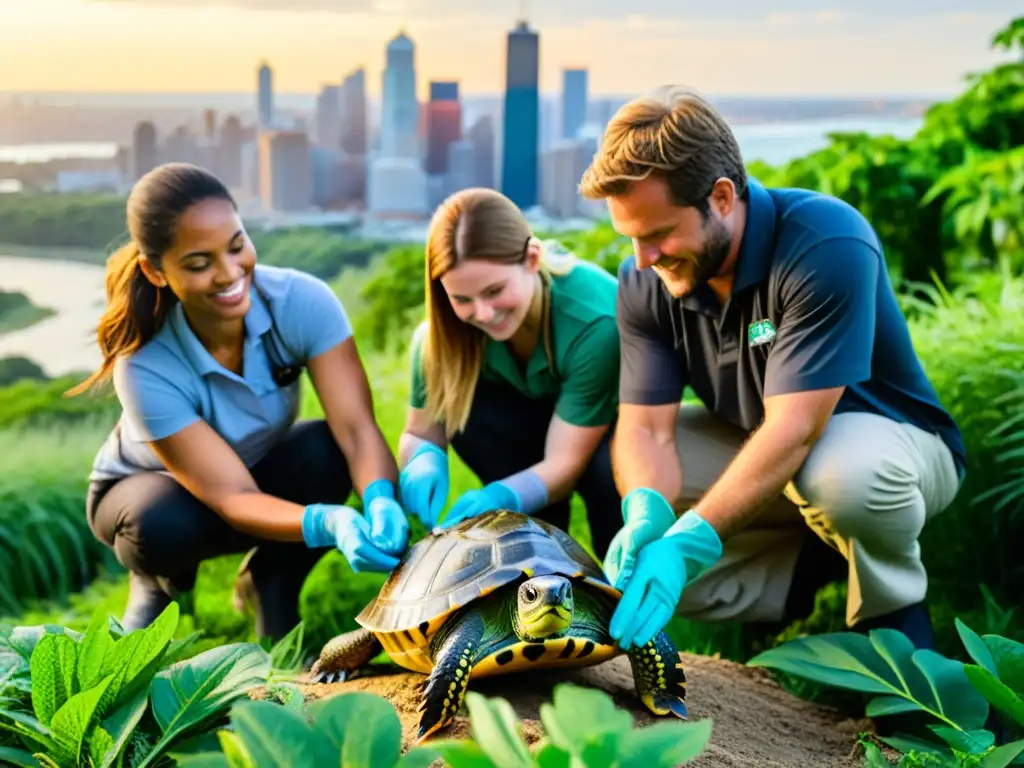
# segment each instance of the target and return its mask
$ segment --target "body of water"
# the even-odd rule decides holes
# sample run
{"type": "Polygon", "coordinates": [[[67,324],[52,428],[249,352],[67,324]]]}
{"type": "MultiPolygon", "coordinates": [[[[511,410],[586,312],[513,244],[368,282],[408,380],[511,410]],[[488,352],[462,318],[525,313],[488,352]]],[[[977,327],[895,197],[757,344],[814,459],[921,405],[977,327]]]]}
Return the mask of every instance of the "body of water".
{"type": "Polygon", "coordinates": [[[28,328],[0,335],[0,357],[21,356],[34,360],[51,377],[75,371],[89,371],[98,367],[102,359],[93,335],[105,303],[104,267],[67,261],[25,258],[0,255],[0,289],[24,293],[34,305],[55,309],[57,313],[28,328]]]}

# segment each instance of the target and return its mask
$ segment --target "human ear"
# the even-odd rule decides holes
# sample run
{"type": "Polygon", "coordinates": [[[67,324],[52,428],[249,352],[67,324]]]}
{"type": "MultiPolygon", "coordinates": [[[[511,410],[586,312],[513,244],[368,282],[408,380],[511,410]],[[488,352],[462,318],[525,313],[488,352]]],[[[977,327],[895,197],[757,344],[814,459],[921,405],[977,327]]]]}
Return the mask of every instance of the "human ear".
{"type": "Polygon", "coordinates": [[[144,255],[139,255],[139,264],[140,268],[147,280],[157,288],[162,288],[167,286],[167,279],[163,274],[153,263],[149,258],[144,255]]]}
{"type": "Polygon", "coordinates": [[[735,206],[736,196],[736,189],[734,183],[728,178],[722,177],[717,179],[712,189],[710,196],[710,204],[715,210],[720,218],[727,218],[733,211],[735,206]]]}

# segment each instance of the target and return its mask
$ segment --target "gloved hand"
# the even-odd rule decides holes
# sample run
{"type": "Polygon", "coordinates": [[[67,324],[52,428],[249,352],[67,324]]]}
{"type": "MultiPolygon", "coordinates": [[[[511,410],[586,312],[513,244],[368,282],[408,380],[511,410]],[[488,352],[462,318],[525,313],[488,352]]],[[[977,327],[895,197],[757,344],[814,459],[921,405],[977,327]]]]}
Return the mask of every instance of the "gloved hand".
{"type": "Polygon", "coordinates": [[[304,542],[310,547],[336,546],[344,555],[354,571],[390,571],[399,563],[398,559],[382,551],[371,542],[370,523],[352,507],[342,505],[312,504],[305,507],[302,524],[304,542]]]}
{"type": "Polygon", "coordinates": [[[367,486],[363,494],[364,517],[370,524],[370,537],[373,544],[381,550],[391,555],[400,556],[404,553],[408,543],[409,525],[406,513],[395,499],[394,484],[386,478],[381,478],[367,486]]]}
{"type": "Polygon", "coordinates": [[[642,547],[638,555],[634,572],[627,582],[623,595],[612,617],[608,631],[624,651],[633,646],[642,647],[664,628],[674,613],[684,587],[717,562],[722,555],[723,545],[716,531],[695,510],[689,510],[680,517],[662,537],[642,547]]]}
{"type": "Polygon", "coordinates": [[[448,529],[464,519],[473,517],[487,511],[498,509],[511,509],[517,511],[521,511],[521,502],[517,493],[502,482],[493,482],[481,488],[468,491],[461,495],[449,510],[444,519],[438,526],[442,529],[448,529]]]}
{"type": "Polygon", "coordinates": [[[449,494],[449,466],[447,453],[438,446],[430,442],[423,442],[412,455],[399,476],[399,487],[401,499],[406,509],[417,515],[425,527],[431,529],[435,526],[449,494]]]}
{"type": "Polygon", "coordinates": [[[604,571],[610,583],[621,591],[633,572],[638,554],[643,546],[661,537],[676,521],[675,513],[666,499],[659,492],[646,488],[638,488],[628,493],[622,500],[621,508],[625,525],[617,532],[610,543],[604,562],[604,571]]]}

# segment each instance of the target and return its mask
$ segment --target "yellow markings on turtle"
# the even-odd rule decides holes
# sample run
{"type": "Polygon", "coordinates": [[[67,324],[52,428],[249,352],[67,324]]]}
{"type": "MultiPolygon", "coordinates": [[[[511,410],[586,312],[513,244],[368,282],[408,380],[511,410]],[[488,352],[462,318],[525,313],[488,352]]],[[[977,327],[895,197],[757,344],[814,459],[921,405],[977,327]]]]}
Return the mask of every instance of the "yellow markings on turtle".
{"type": "Polygon", "coordinates": [[[516,642],[483,658],[475,664],[471,671],[471,678],[477,678],[537,669],[582,667],[597,664],[622,653],[618,646],[595,643],[592,639],[564,637],[533,643],[516,642]]]}

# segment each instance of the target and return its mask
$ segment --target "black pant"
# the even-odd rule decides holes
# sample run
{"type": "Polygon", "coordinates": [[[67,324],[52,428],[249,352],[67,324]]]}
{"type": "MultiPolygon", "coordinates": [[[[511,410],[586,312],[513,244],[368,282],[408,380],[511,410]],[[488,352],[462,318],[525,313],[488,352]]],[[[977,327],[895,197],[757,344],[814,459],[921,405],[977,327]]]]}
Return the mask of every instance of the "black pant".
{"type": "MultiPolygon", "coordinates": [[[[480,379],[476,389],[471,412],[465,430],[452,438],[451,445],[462,460],[484,484],[501,479],[540,462],[544,457],[547,434],[557,398],[530,399],[509,385],[480,379]]],[[[594,552],[603,560],[613,535],[622,527],[621,500],[613,479],[610,448],[614,423],[599,445],[575,487],[586,507],[594,552]]],[[[550,504],[534,515],[567,531],[570,517],[570,498],[550,504]]]]}
{"type": "MultiPolygon", "coordinates": [[[[327,549],[309,549],[304,543],[263,540],[238,531],[169,476],[155,472],[142,472],[119,480],[92,483],[87,501],[87,518],[95,536],[113,549],[120,563],[134,573],[169,583],[177,592],[193,589],[200,562],[209,558],[255,550],[247,565],[257,597],[256,628],[258,635],[279,639],[299,622],[298,598],[305,578],[327,549]]],[[[346,461],[324,420],[299,422],[251,471],[260,491],[303,505],[314,503],[346,503],[352,488],[346,461]]]]}

